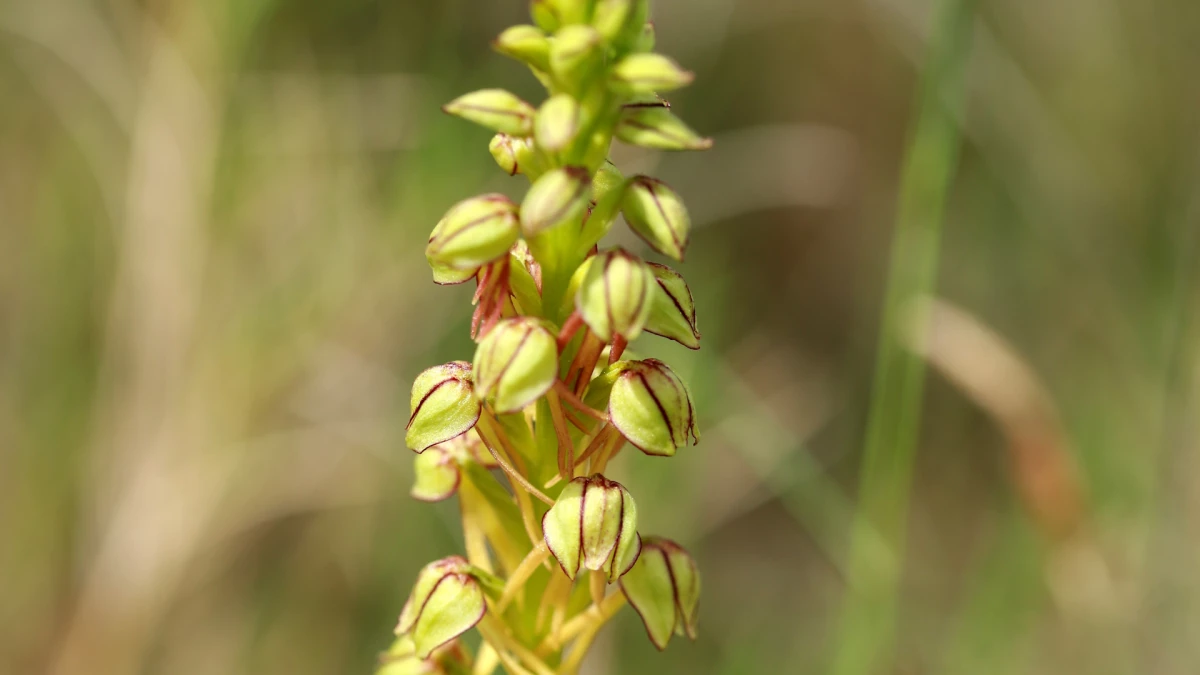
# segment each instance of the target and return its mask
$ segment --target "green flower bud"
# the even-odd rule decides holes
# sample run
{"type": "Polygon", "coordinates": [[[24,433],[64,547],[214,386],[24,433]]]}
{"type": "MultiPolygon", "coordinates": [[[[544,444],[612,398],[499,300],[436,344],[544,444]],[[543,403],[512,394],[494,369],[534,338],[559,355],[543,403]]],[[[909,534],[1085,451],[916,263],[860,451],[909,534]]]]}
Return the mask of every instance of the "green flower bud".
{"type": "Polygon", "coordinates": [[[430,263],[445,267],[475,270],[482,265],[506,254],[519,236],[518,206],[504,195],[488,194],[462,201],[451,208],[433,230],[426,251],[426,256],[430,263]]]}
{"type": "Polygon", "coordinates": [[[434,445],[451,439],[473,428],[481,413],[481,407],[473,392],[471,364],[461,361],[456,361],[431,368],[421,373],[414,382],[411,395],[411,413],[406,432],[406,445],[419,453],[434,445]]]}
{"type": "Polygon", "coordinates": [[[567,147],[574,138],[580,127],[581,110],[577,101],[568,94],[556,94],[545,101],[537,112],[534,128],[534,136],[538,145],[546,151],[557,152],[567,147]]]}
{"type": "Polygon", "coordinates": [[[463,283],[470,280],[476,276],[478,269],[462,269],[456,268],[434,261],[429,261],[434,282],[440,285],[454,285],[463,283]]]}
{"type": "Polygon", "coordinates": [[[630,182],[623,196],[622,211],[630,227],[654,249],[676,260],[682,261],[690,237],[690,219],[686,209],[677,194],[662,182],[647,176],[636,176],[630,182]]]}
{"type": "Polygon", "coordinates": [[[637,32],[633,42],[632,51],[639,53],[651,52],[654,48],[656,43],[655,25],[651,22],[645,22],[637,32]]]}
{"type": "Polygon", "coordinates": [[[593,15],[592,24],[606,41],[611,43],[617,39],[625,28],[634,6],[634,0],[598,0],[593,15]]]}
{"type": "Polygon", "coordinates": [[[555,32],[562,26],[563,22],[557,12],[555,4],[552,0],[533,0],[530,4],[530,12],[535,24],[543,30],[549,33],[555,32]]]}
{"type": "Polygon", "coordinates": [[[681,276],[669,267],[655,263],[648,263],[656,281],[650,312],[644,328],[647,332],[674,340],[691,349],[699,349],[701,336],[697,328],[695,307],[690,290],[681,276]]]}
{"type": "Polygon", "coordinates": [[[637,520],[636,504],[628,491],[621,484],[596,474],[589,477],[577,477],[565,486],[554,505],[543,517],[542,524],[546,544],[568,577],[573,580],[581,568],[604,572],[611,583],[627,572],[637,559],[640,548],[640,538],[636,532],[637,520]]]}
{"type": "Polygon", "coordinates": [[[531,132],[535,112],[534,107],[504,89],[485,89],[465,94],[443,106],[443,111],[496,131],[516,136],[528,136],[531,132]]]}
{"type": "Polygon", "coordinates": [[[620,247],[597,255],[592,262],[576,294],[576,307],[586,324],[604,342],[610,342],[617,334],[629,341],[636,338],[646,323],[651,307],[653,294],[657,286],[653,272],[645,262],[620,247]]]}
{"type": "Polygon", "coordinates": [[[453,640],[434,650],[428,658],[423,659],[417,656],[415,647],[411,636],[406,634],[398,637],[393,644],[380,658],[381,665],[374,675],[447,675],[451,673],[463,673],[469,671],[469,658],[458,640],[453,640]]]}
{"type": "Polygon", "coordinates": [[[434,445],[414,458],[414,483],[409,494],[416,499],[429,502],[441,501],[450,497],[456,492],[461,480],[463,467],[473,463],[490,469],[496,466],[494,458],[484,450],[478,437],[473,430],[447,441],[434,445]]]}
{"type": "Polygon", "coordinates": [[[569,25],[557,32],[551,44],[549,60],[552,73],[564,83],[575,83],[585,78],[592,67],[598,64],[602,56],[602,38],[594,28],[584,25],[569,25]]]}
{"type": "Polygon", "coordinates": [[[620,579],[621,588],[630,604],[641,617],[653,644],[660,650],[665,649],[673,633],[695,639],[700,585],[699,573],[693,560],[687,551],[673,541],[657,537],[646,537],[639,558],[633,568],[620,579]]]}
{"type": "Polygon", "coordinates": [[[665,150],[705,150],[712,147],[712,139],[701,137],[676,116],[667,107],[657,107],[638,106],[624,108],[615,132],[616,137],[626,143],[643,147],[665,150]]]}
{"type": "Polygon", "coordinates": [[[413,590],[401,613],[395,631],[397,635],[411,634],[416,656],[426,659],[434,649],[456,638],[481,620],[486,610],[486,603],[482,586],[476,576],[476,570],[464,559],[457,555],[431,563],[421,570],[413,590]]]}
{"type": "Polygon", "coordinates": [[[611,423],[630,443],[648,455],[670,456],[687,443],[689,435],[698,441],[698,434],[695,427],[694,410],[687,388],[669,367],[657,359],[619,363],[618,373],[609,395],[608,412],[611,423]]]}
{"type": "Polygon", "coordinates": [[[500,321],[478,345],[474,360],[475,394],[479,399],[491,401],[497,413],[504,414],[520,411],[543,395],[552,385],[557,376],[558,364],[556,337],[545,322],[529,317],[516,317],[500,321]]]}
{"type": "Polygon", "coordinates": [[[631,54],[613,66],[610,75],[610,86],[616,92],[627,95],[637,95],[671,91],[690,84],[695,77],[692,73],[683,69],[671,59],[660,54],[650,53],[631,54]]]}
{"type": "Polygon", "coordinates": [[[557,225],[570,221],[579,221],[587,208],[590,197],[590,175],[584,167],[568,166],[548,172],[535,181],[523,200],[520,211],[521,230],[526,237],[532,237],[557,225]]]}
{"type": "Polygon", "coordinates": [[[504,30],[493,42],[493,47],[496,51],[545,72],[549,69],[549,58],[550,40],[542,30],[534,26],[528,25],[517,25],[504,30]]]}
{"type": "Polygon", "coordinates": [[[519,137],[515,137],[500,133],[493,137],[489,144],[489,150],[499,167],[510,175],[522,174],[536,176],[542,171],[541,162],[533,148],[532,139],[519,137]]]}

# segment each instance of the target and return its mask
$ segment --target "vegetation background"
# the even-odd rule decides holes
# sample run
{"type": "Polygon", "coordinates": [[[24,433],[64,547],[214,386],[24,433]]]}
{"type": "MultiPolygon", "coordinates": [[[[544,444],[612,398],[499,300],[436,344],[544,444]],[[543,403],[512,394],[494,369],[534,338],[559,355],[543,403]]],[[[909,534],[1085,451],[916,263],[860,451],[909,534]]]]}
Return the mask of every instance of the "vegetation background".
{"type": "MultiPolygon", "coordinates": [[[[646,531],[670,533],[695,552],[704,575],[700,640],[656,653],[631,611],[604,632],[587,673],[1185,674],[1200,668],[1200,87],[1200,3],[1179,0],[760,0],[656,0],[659,47],[697,72],[697,83],[671,100],[684,118],[717,142],[711,153],[666,156],[622,147],[620,167],[660,174],[687,199],[697,228],[683,271],[696,297],[704,346],[698,353],[645,337],[633,349],[669,357],[696,395],[703,442],[666,461],[624,452],[618,470],[637,497],[646,531]],[[935,287],[905,286],[904,268],[937,265],[935,287]],[[912,335],[921,308],[932,309],[929,340],[912,335]],[[916,231],[914,248],[893,247],[898,224],[916,231]]],[[[453,201],[491,189],[518,195],[524,182],[499,174],[486,150],[487,132],[439,114],[438,105],[469,89],[498,85],[532,97],[537,86],[520,66],[487,50],[491,37],[528,16],[521,0],[0,0],[0,674],[369,674],[421,564],[459,550],[455,504],[423,505],[408,498],[412,455],[403,445],[409,383],[423,367],[468,355],[469,288],[433,286],[421,252],[429,229],[453,201]]]]}

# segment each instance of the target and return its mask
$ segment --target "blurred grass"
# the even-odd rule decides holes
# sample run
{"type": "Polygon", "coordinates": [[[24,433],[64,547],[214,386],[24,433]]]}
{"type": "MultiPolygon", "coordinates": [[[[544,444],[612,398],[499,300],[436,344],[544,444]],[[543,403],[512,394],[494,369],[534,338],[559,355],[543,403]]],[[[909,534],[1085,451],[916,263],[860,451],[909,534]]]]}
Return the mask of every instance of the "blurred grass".
{"type": "MultiPolygon", "coordinates": [[[[0,0],[0,673],[367,673],[387,638],[417,568],[459,548],[454,505],[421,505],[407,498],[410,456],[401,439],[409,381],[426,365],[468,355],[469,289],[434,287],[420,255],[427,231],[450,203],[476,192],[520,189],[491,165],[484,132],[439,115],[437,105],[474,86],[535,91],[527,72],[487,51],[487,40],[524,16],[523,2],[131,2],[124,0],[0,0]]],[[[939,373],[899,402],[920,409],[896,597],[894,649],[868,673],[1192,673],[1200,662],[1198,391],[1196,232],[1198,8],[1187,0],[976,0],[962,110],[951,119],[963,153],[948,183],[938,293],[1002,337],[1035,379],[1058,426],[1048,456],[1075,464],[1087,499],[1075,529],[1048,530],[1030,492],[1059,474],[1051,462],[1022,471],[1003,418],[939,373]]],[[[696,553],[705,576],[700,640],[655,653],[631,614],[602,634],[592,672],[817,673],[833,664],[852,570],[855,507],[888,495],[859,485],[894,222],[902,205],[904,155],[930,39],[930,4],[913,0],[659,0],[655,17],[663,50],[698,71],[697,84],[671,101],[718,144],[712,153],[671,157],[621,148],[622,168],[661,173],[691,204],[698,231],[683,271],[697,299],[705,348],[696,354],[646,337],[632,349],[669,360],[693,386],[704,442],[667,462],[623,453],[617,468],[638,498],[647,531],[675,536],[696,553]]],[[[996,354],[968,353],[968,374],[995,375],[996,354]]]]}

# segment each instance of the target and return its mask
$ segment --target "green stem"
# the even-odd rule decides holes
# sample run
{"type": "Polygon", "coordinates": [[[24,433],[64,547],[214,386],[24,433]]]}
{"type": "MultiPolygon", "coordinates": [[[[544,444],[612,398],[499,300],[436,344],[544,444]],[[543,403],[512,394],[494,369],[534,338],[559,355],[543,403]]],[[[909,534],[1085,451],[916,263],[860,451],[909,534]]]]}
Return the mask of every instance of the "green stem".
{"type": "Polygon", "coordinates": [[[902,175],[896,226],[892,247],[860,481],[860,504],[852,531],[848,565],[849,587],[843,608],[831,670],[834,675],[864,675],[888,670],[894,647],[898,589],[903,556],[912,467],[918,436],[924,369],[923,360],[904,349],[897,338],[905,307],[915,298],[933,293],[935,286],[940,238],[947,195],[958,157],[960,140],[957,122],[965,94],[964,69],[969,51],[973,0],[942,0],[939,5],[922,75],[916,117],[902,175]]]}

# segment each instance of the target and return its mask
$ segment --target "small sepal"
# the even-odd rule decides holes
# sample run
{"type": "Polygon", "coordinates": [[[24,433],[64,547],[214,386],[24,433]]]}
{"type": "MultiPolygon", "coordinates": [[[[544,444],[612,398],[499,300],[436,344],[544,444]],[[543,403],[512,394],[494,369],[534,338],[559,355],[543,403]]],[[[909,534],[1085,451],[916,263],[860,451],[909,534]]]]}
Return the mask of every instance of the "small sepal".
{"type": "Polygon", "coordinates": [[[575,137],[580,127],[581,109],[579,103],[568,94],[556,94],[545,101],[537,112],[534,128],[534,136],[539,147],[549,152],[558,152],[566,148],[575,137]]]}
{"type": "Polygon", "coordinates": [[[489,151],[499,167],[511,176],[519,174],[536,175],[538,164],[537,158],[530,139],[510,136],[499,132],[492,139],[489,144],[489,151]]]}
{"type": "Polygon", "coordinates": [[[527,136],[531,133],[535,111],[533,107],[513,94],[503,89],[485,89],[465,94],[442,107],[444,111],[493,130],[515,136],[527,136]]]}
{"type": "Polygon", "coordinates": [[[689,241],[691,225],[688,212],[677,194],[663,182],[648,176],[635,176],[629,183],[623,195],[622,212],[631,229],[657,251],[678,261],[682,261],[689,241]]]}
{"type": "Polygon", "coordinates": [[[499,321],[479,344],[474,358],[475,396],[492,404],[498,414],[514,413],[534,402],[549,390],[557,376],[558,357],[555,333],[551,331],[546,322],[529,317],[516,317],[499,321]]]}
{"type": "Polygon", "coordinates": [[[411,414],[406,430],[406,445],[419,453],[436,444],[449,440],[473,428],[481,413],[481,406],[474,393],[471,364],[461,361],[455,361],[423,371],[414,382],[411,394],[411,414]]]}
{"type": "Polygon", "coordinates": [[[577,477],[565,486],[554,505],[543,517],[542,524],[546,544],[568,578],[575,579],[581,568],[603,572],[610,583],[614,582],[633,566],[641,546],[637,530],[637,510],[632,495],[621,485],[598,474],[587,477],[577,477]]]}
{"type": "Polygon", "coordinates": [[[540,28],[530,25],[517,25],[504,30],[493,42],[493,47],[496,51],[542,71],[549,71],[549,57],[550,41],[547,35],[540,28]]]}
{"type": "Polygon", "coordinates": [[[690,290],[681,275],[667,266],[655,263],[648,263],[656,281],[649,315],[644,330],[650,333],[673,340],[690,349],[699,349],[701,335],[697,327],[695,306],[690,290]]]}
{"type": "Polygon", "coordinates": [[[665,538],[647,536],[643,541],[641,554],[632,569],[621,578],[620,585],[630,604],[640,616],[654,645],[660,650],[665,649],[673,633],[695,639],[700,589],[700,577],[694,561],[684,548],[665,538]]]}
{"type": "Polygon", "coordinates": [[[428,658],[433,650],[449,642],[474,626],[482,619],[487,607],[483,587],[479,579],[480,572],[460,556],[453,556],[431,563],[420,571],[410,597],[402,609],[395,631],[397,635],[411,635],[415,655],[422,659],[428,658]]]}
{"type": "Polygon", "coordinates": [[[409,494],[420,501],[432,502],[441,501],[454,495],[460,485],[463,471],[467,466],[474,464],[489,468],[496,467],[494,458],[483,448],[482,443],[472,429],[466,433],[431,447],[414,458],[414,482],[409,494]]]}
{"type": "Polygon", "coordinates": [[[590,196],[590,177],[586,167],[568,166],[548,172],[536,180],[527,193],[521,205],[520,216],[521,230],[525,237],[532,237],[561,223],[579,221],[587,208],[590,196]]]}
{"type": "Polygon", "coordinates": [[[519,226],[518,205],[502,194],[487,194],[462,201],[452,207],[434,228],[426,249],[426,258],[434,268],[449,268],[463,270],[476,270],[481,266],[506,254],[519,237],[519,226]]]}
{"type": "Polygon", "coordinates": [[[693,73],[684,69],[671,59],[660,54],[652,53],[639,53],[630,55],[613,66],[610,75],[610,87],[618,93],[630,96],[642,95],[675,90],[690,84],[694,78],[693,73]]]}
{"type": "Polygon", "coordinates": [[[611,342],[616,335],[631,341],[639,335],[646,323],[651,309],[653,294],[657,286],[654,275],[649,266],[638,257],[620,248],[616,248],[599,254],[593,259],[576,295],[576,308],[589,328],[604,342],[611,342]]]}
{"type": "Polygon", "coordinates": [[[666,107],[632,106],[624,109],[615,131],[616,137],[625,143],[648,148],[673,151],[692,150],[705,150],[712,147],[712,139],[701,136],[689,127],[666,107]]]}
{"type": "Polygon", "coordinates": [[[648,455],[673,456],[679,447],[685,446],[690,435],[697,442],[694,409],[686,386],[667,365],[656,359],[647,360],[619,362],[612,367],[617,373],[609,395],[608,412],[611,423],[629,442],[648,455]]]}

